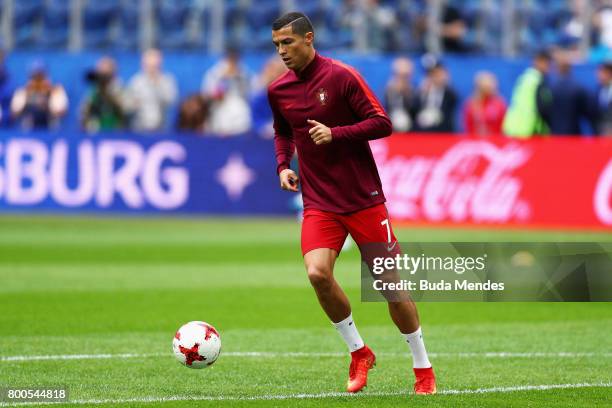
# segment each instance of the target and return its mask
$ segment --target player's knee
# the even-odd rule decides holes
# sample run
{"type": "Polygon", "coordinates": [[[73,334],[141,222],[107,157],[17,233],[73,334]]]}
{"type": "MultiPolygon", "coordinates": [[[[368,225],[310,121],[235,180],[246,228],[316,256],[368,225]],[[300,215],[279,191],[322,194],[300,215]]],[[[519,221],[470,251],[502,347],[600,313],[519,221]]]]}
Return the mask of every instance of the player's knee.
{"type": "Polygon", "coordinates": [[[328,268],[317,265],[309,265],[307,268],[308,277],[313,287],[317,289],[325,289],[331,287],[333,280],[331,272],[328,268]]]}

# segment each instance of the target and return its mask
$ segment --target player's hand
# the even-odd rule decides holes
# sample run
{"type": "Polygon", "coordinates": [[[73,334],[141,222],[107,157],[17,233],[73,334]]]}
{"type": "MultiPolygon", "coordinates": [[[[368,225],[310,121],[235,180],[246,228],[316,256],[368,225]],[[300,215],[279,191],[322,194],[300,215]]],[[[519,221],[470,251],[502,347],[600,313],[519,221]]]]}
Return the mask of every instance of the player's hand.
{"type": "Polygon", "coordinates": [[[289,169],[285,169],[280,172],[279,176],[281,189],[294,192],[298,192],[299,179],[297,175],[293,170],[289,169]]]}
{"type": "Polygon", "coordinates": [[[332,141],[332,136],[331,129],[323,124],[318,122],[310,119],[306,122],[313,126],[309,131],[310,136],[316,145],[327,144],[332,141]]]}

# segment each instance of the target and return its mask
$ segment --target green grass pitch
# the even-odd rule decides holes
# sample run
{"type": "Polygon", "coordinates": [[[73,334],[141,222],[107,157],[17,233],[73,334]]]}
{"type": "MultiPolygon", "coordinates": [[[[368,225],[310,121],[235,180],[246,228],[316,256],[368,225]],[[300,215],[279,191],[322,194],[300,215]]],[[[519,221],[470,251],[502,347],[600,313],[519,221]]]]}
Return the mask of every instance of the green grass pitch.
{"type": "MultiPolygon", "coordinates": [[[[294,220],[246,219],[144,219],[35,217],[25,216],[0,216],[0,386],[37,386],[64,385],[69,388],[71,405],[122,406],[204,406],[471,407],[479,406],[612,407],[612,303],[539,303],[424,303],[419,305],[425,338],[438,378],[439,395],[421,398],[411,394],[413,378],[407,347],[388,318],[385,304],[359,302],[359,257],[355,248],[341,255],[335,274],[350,296],[358,329],[378,355],[378,365],[371,373],[366,391],[354,397],[343,393],[348,371],[348,353],[319,306],[305,275],[299,250],[299,226],[294,220]],[[190,370],[178,364],[171,353],[171,341],[177,327],[190,320],[204,320],[218,327],[224,347],[219,360],[208,370],[190,370]]],[[[440,241],[612,241],[612,234],[475,230],[396,229],[399,240],[440,241]]]]}

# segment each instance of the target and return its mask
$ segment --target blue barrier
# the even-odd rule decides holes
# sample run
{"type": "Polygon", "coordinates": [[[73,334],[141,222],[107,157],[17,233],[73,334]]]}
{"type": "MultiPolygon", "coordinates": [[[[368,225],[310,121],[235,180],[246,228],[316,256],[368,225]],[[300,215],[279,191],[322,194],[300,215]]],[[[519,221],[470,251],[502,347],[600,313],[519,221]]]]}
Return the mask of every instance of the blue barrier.
{"type": "Polygon", "coordinates": [[[127,134],[102,135],[92,138],[79,134],[36,133],[22,134],[0,130],[0,211],[86,212],[235,214],[289,214],[293,195],[279,189],[272,141],[245,138],[231,139],[203,138],[184,135],[154,136],[146,137],[127,134]]]}

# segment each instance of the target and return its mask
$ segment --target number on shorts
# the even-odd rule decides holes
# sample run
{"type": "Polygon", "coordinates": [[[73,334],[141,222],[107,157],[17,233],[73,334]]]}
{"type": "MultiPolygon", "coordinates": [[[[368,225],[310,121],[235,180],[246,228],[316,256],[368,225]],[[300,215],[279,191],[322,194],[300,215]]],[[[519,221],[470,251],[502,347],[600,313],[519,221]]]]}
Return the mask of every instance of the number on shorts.
{"type": "Polygon", "coordinates": [[[387,240],[390,245],[391,243],[391,232],[390,228],[389,221],[390,220],[386,219],[381,222],[381,225],[383,225],[386,227],[387,235],[388,239],[387,240]]]}

